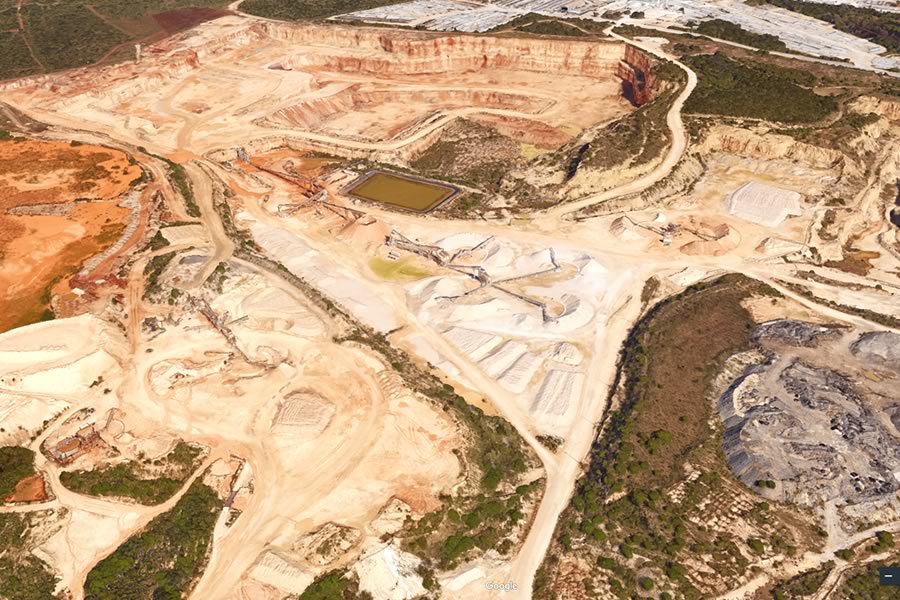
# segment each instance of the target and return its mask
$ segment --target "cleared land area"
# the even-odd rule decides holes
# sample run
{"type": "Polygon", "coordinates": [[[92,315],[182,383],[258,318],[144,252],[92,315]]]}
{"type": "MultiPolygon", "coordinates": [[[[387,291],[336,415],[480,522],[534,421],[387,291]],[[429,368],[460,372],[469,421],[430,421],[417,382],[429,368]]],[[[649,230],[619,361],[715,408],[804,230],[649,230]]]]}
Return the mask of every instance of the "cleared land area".
{"type": "Polygon", "coordinates": [[[833,3],[810,2],[805,0],[753,0],[749,4],[776,6],[830,23],[838,30],[869,40],[886,48],[890,52],[900,52],[900,15],[896,12],[879,11],[873,8],[833,3]]]}
{"type": "Polygon", "coordinates": [[[53,294],[69,292],[64,280],[78,271],[89,258],[101,254],[127,235],[129,222],[135,218],[134,212],[120,205],[131,189],[143,179],[142,170],[122,152],[102,147],[16,138],[0,142],[0,255],[3,259],[0,268],[0,331],[52,318],[50,304],[53,294]]]}

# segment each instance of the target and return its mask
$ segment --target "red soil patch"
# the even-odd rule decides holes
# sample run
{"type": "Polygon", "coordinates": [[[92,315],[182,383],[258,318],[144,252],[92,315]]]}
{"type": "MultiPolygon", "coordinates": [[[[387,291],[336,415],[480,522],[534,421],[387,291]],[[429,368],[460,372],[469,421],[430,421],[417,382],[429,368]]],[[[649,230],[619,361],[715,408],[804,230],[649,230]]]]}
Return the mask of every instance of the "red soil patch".
{"type": "Polygon", "coordinates": [[[202,23],[233,14],[231,11],[211,8],[188,8],[184,9],[161,12],[153,15],[153,17],[161,29],[167,34],[171,34],[188,29],[202,23]]]}
{"type": "Polygon", "coordinates": [[[141,176],[141,169],[136,165],[130,164],[125,154],[115,150],[89,145],[72,146],[65,142],[54,142],[34,140],[0,142],[0,211],[14,207],[41,204],[63,204],[80,198],[99,199],[109,199],[117,197],[127,190],[132,182],[141,176]]]}
{"type": "Polygon", "coordinates": [[[119,151],[95,146],[33,140],[0,143],[0,297],[0,332],[51,317],[48,307],[53,293],[66,288],[65,279],[75,273],[87,259],[112,245],[123,230],[129,211],[116,206],[116,201],[141,175],[140,167],[129,162],[127,155],[119,151]],[[77,199],[90,199],[95,201],[74,203],[68,213],[27,215],[1,214],[8,209],[24,206],[69,204],[77,199]]]}
{"type": "Polygon", "coordinates": [[[45,482],[42,475],[36,474],[17,483],[13,494],[4,499],[5,502],[12,502],[16,503],[44,501],[47,497],[45,482]]]}

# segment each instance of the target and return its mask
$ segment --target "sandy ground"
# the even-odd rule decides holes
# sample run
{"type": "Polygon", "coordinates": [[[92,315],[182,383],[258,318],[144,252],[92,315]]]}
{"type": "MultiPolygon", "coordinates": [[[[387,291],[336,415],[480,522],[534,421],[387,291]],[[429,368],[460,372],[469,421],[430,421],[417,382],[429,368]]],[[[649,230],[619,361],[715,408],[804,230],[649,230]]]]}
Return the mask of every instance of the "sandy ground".
{"type": "MultiPolygon", "coordinates": [[[[829,174],[810,161],[795,164],[723,151],[698,187],[676,206],[628,214],[638,226],[615,225],[616,214],[573,223],[565,217],[575,210],[648,188],[668,175],[687,147],[679,110],[696,82],[693,77],[667,117],[674,143],[653,171],[615,189],[548,211],[532,222],[440,221],[355,204],[368,218],[351,226],[330,210],[305,209],[287,217],[276,210],[299,196],[288,183],[263,174],[231,172],[214,159],[232,160],[238,139],[256,153],[291,143],[356,156],[406,152],[461,114],[536,121],[551,129],[577,128],[627,111],[608,84],[572,74],[562,78],[578,101],[594,93],[594,102],[570,104],[547,73],[502,68],[454,73],[426,58],[426,79],[389,61],[376,69],[365,52],[334,38],[315,45],[291,31],[233,17],[203,26],[190,38],[168,42],[144,65],[70,76],[56,92],[28,83],[4,93],[30,115],[184,160],[200,206],[208,257],[186,288],[197,295],[205,278],[235,250],[212,206],[214,176],[233,183],[235,217],[266,250],[365,322],[406,341],[406,346],[512,423],[543,463],[548,486],[525,543],[509,563],[481,561],[443,578],[445,598],[494,597],[484,583],[512,581],[519,587],[509,598],[526,598],[592,442],[614,372],[618,348],[641,309],[641,287],[648,276],[657,274],[671,292],[723,270],[742,272],[773,284],[812,318],[865,322],[798,296],[776,281],[800,282],[794,266],[758,250],[770,237],[803,247],[815,220],[809,212],[770,228],[727,214],[724,195],[755,177],[805,194],[826,188],[829,174]],[[391,228],[418,242],[453,250],[494,239],[467,267],[482,266],[496,285],[468,294],[473,280],[445,268],[414,278],[381,277],[370,265],[391,228]],[[454,87],[481,88],[474,107],[460,108],[454,87]],[[557,453],[550,452],[536,439],[542,432],[558,435],[565,441],[557,453]],[[564,343],[578,348],[582,361],[566,362],[555,350],[564,343]],[[371,100],[387,86],[403,88],[404,95],[371,100]],[[551,249],[558,254],[559,270],[543,274],[551,249]],[[660,229],[671,222],[680,226],[669,240],[660,229]],[[535,301],[555,316],[545,321],[535,301]],[[537,110],[537,100],[556,102],[537,110]]],[[[333,325],[285,283],[245,262],[230,260],[238,273],[210,303],[216,312],[234,317],[235,348],[195,313],[177,314],[152,341],[141,330],[141,317],[170,314],[167,308],[143,306],[139,271],[128,289],[127,336],[89,317],[42,324],[0,337],[0,419],[37,428],[46,411],[119,408],[125,433],[118,443],[131,451],[152,439],[182,437],[210,446],[212,458],[235,454],[252,464],[254,489],[236,523],[216,539],[210,564],[193,598],[274,597],[279,594],[253,578],[254,566],[278,564],[293,584],[310,575],[294,547],[300,537],[331,521],[363,531],[393,495],[421,512],[433,506],[435,496],[455,483],[460,468],[450,451],[461,438],[442,413],[406,392],[374,358],[362,350],[332,343],[333,325]],[[103,373],[110,395],[88,386],[103,373]]],[[[89,566],[156,513],[62,493],[52,505],[73,508],[72,518],[97,525],[93,543],[70,535],[72,552],[47,548],[76,595],[89,566]]],[[[863,290],[857,301],[881,310],[894,305],[892,297],[863,290]]],[[[887,158],[859,199],[869,205],[877,182],[894,171],[887,158]]],[[[862,243],[881,233],[883,222],[864,231],[862,243]]],[[[266,156],[281,167],[291,153],[266,156]]],[[[754,314],[776,314],[772,307],[759,305],[754,314]]],[[[345,203],[334,185],[329,200],[345,203]]],[[[857,229],[871,224],[866,210],[857,229]]],[[[47,480],[57,489],[52,467],[47,480]]]]}
{"type": "MultiPolygon", "coordinates": [[[[389,46],[376,40],[381,30],[363,30],[370,39],[358,40],[358,29],[281,27],[229,16],[197,27],[189,40],[170,39],[140,65],[141,78],[134,78],[130,65],[103,70],[103,77],[73,75],[64,89],[47,95],[39,86],[19,86],[8,92],[50,115],[87,119],[116,138],[142,145],[149,141],[167,146],[166,153],[192,151],[197,155],[219,148],[232,148],[237,138],[249,144],[276,136],[288,136],[348,152],[369,149],[397,151],[425,138],[459,116],[470,115],[535,124],[532,135],[544,136],[557,145],[569,138],[565,131],[576,131],[632,110],[618,94],[619,85],[612,75],[623,47],[615,42],[570,59],[560,58],[571,50],[560,41],[542,60],[540,48],[531,59],[518,61],[518,55],[529,51],[511,47],[509,56],[495,59],[498,68],[482,68],[472,62],[472,52],[479,54],[483,49],[466,50],[454,39],[423,45],[422,51],[435,55],[421,57],[417,74],[389,46]],[[558,61],[555,80],[547,80],[538,69],[540,60],[558,61]],[[185,46],[204,56],[199,64],[185,63],[185,46]],[[334,38],[329,46],[321,42],[334,38]]],[[[538,138],[522,140],[543,145],[538,138]]]]}
{"type": "MultiPolygon", "coordinates": [[[[244,319],[234,330],[240,347],[251,357],[275,361],[271,369],[233,360],[234,350],[198,315],[188,314],[152,342],[153,353],[146,353],[141,343],[133,355],[120,332],[91,317],[54,321],[0,335],[0,382],[17,408],[2,419],[5,429],[25,423],[32,403],[39,411],[44,398],[67,401],[66,415],[88,406],[98,415],[116,408],[115,446],[128,456],[140,450],[156,456],[174,437],[198,442],[213,448],[213,457],[235,455],[246,459],[252,467],[254,493],[242,508],[245,514],[217,540],[209,567],[196,592],[196,597],[239,597],[243,573],[273,544],[291,555],[293,543],[307,532],[332,520],[361,529],[392,497],[400,498],[420,514],[436,506],[436,496],[455,482],[461,469],[450,450],[461,444],[454,424],[439,410],[408,393],[377,360],[360,350],[331,343],[327,323],[289,288],[277,285],[258,275],[246,275],[230,283],[212,307],[244,319]],[[100,377],[109,395],[90,385],[100,377]],[[304,390],[314,390],[315,403],[304,390]],[[317,402],[329,410],[314,410],[317,402]]],[[[160,510],[85,498],[59,489],[58,467],[41,458],[58,498],[51,504],[72,509],[60,531],[37,551],[64,575],[61,583],[80,598],[80,585],[91,566],[160,510]]],[[[46,437],[58,441],[66,430],[52,426],[31,445],[35,446],[46,437]]]]}

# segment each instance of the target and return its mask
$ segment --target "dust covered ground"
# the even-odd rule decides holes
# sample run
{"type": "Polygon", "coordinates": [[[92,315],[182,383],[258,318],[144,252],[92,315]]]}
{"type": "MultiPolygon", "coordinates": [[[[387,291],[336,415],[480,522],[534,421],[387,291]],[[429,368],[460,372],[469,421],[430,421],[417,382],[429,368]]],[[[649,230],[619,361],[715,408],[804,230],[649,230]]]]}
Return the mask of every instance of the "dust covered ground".
{"type": "MultiPolygon", "coordinates": [[[[620,94],[625,41],[443,34],[338,25],[290,25],[232,14],[146,48],[140,62],[7,82],[3,100],[47,126],[40,141],[11,142],[43,176],[21,173],[11,149],[0,184],[7,193],[9,281],[37,263],[59,275],[65,244],[93,240],[86,272],[50,291],[62,318],[0,335],[0,441],[32,450],[44,497],[31,473],[12,483],[0,516],[25,532],[14,560],[47,590],[72,596],[152,597],[161,572],[182,595],[198,598],[280,598],[339,589],[344,597],[477,599],[497,596],[490,584],[516,584],[509,597],[595,597],[669,591],[692,597],[749,597],[838,559],[857,569],[845,553],[898,526],[886,467],[861,472],[859,465],[896,432],[890,369],[892,344],[862,334],[897,332],[898,235],[888,216],[899,168],[900,110],[896,101],[859,91],[840,106],[848,134],[836,144],[771,123],[705,118],[683,122],[680,110],[697,81],[689,68],[671,63],[658,100],[637,111],[620,94]],[[816,449],[796,448],[796,435],[747,418],[766,408],[749,390],[734,416],[717,410],[745,368],[757,370],[783,419],[798,418],[789,393],[803,381],[820,388],[853,440],[853,464],[825,482],[790,471],[792,452],[818,466],[816,449]],[[463,193],[435,214],[415,216],[352,199],[343,190],[374,167],[454,181],[463,193]],[[763,324],[785,318],[841,330],[847,339],[821,349],[845,356],[848,373],[830,374],[818,350],[754,338],[763,324]],[[507,203],[509,165],[520,166],[527,207],[507,203]],[[133,227],[127,244],[110,241],[116,221],[133,227]],[[862,521],[874,492],[878,522],[862,521]],[[756,350],[764,358],[747,362],[728,358],[756,350]],[[857,504],[832,503],[852,490],[857,504]]],[[[629,43],[658,58],[674,58],[662,39],[641,37],[629,43]]],[[[818,414],[813,433],[840,442],[818,414]]]]}

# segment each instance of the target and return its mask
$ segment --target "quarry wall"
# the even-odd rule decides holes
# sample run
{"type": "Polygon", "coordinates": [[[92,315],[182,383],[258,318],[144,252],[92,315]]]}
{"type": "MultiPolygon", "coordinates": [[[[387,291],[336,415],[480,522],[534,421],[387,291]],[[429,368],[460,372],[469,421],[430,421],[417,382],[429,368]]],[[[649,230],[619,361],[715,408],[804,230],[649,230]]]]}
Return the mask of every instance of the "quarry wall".
{"type": "Polygon", "coordinates": [[[520,38],[390,31],[375,29],[266,23],[273,38],[294,44],[325,46],[357,51],[358,56],[343,51],[340,56],[297,54],[285,58],[284,68],[321,68],[325,70],[379,73],[442,73],[488,68],[609,77],[615,74],[619,63],[625,56],[625,44],[618,41],[597,41],[585,42],[555,39],[520,38]]]}
{"type": "Polygon", "coordinates": [[[623,59],[619,62],[616,74],[624,83],[631,101],[637,106],[642,106],[654,98],[659,88],[659,83],[653,72],[653,68],[658,64],[657,60],[634,46],[626,45],[623,59]]]}

